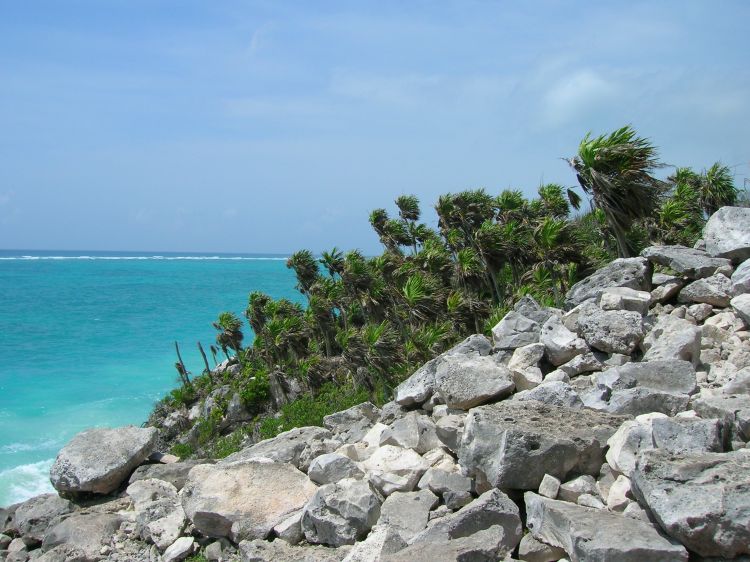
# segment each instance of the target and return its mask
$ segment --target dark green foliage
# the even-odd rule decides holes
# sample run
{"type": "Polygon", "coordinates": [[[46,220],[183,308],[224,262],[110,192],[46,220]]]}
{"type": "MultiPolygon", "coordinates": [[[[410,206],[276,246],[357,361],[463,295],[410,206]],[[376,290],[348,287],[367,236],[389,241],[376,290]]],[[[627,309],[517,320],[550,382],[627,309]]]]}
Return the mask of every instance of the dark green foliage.
{"type": "Polygon", "coordinates": [[[194,453],[193,448],[188,444],[175,443],[171,449],[171,453],[183,459],[188,458],[194,453]]]}

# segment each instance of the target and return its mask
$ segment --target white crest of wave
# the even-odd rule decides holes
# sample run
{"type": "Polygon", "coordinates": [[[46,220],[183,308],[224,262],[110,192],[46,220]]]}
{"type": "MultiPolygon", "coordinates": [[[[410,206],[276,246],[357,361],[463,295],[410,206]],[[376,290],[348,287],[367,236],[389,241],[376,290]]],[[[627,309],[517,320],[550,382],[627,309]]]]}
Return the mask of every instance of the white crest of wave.
{"type": "Polygon", "coordinates": [[[112,261],[121,260],[148,260],[171,261],[205,261],[209,260],[224,261],[285,261],[287,257],[260,257],[238,256],[162,256],[158,255],[148,256],[83,256],[22,256],[0,257],[0,261],[6,261],[23,260],[27,261],[50,260],[89,260],[93,261],[98,260],[112,261]]]}
{"type": "Polygon", "coordinates": [[[32,443],[28,442],[12,443],[0,446],[0,454],[10,454],[24,452],[36,451],[55,448],[59,448],[61,444],[58,440],[49,439],[32,443]]]}
{"type": "Polygon", "coordinates": [[[49,470],[54,459],[49,459],[33,463],[23,465],[0,471],[0,506],[5,506],[24,501],[37,495],[54,492],[49,477],[49,470]]]}

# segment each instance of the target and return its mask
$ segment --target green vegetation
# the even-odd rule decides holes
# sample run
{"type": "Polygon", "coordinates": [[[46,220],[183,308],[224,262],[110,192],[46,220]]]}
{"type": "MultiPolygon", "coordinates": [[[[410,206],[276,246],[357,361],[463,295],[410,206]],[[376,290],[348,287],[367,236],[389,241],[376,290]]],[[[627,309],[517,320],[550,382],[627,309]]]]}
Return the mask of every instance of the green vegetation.
{"type": "MultiPolygon", "coordinates": [[[[495,196],[482,188],[441,195],[436,204],[437,228],[422,222],[420,203],[414,195],[402,195],[395,200],[396,214],[376,208],[368,219],[383,246],[383,254],[369,258],[357,250],[344,252],[336,247],[318,257],[308,250],[300,250],[287,259],[307,306],[254,291],[249,296],[245,317],[255,335],[251,345],[243,348],[242,320],[231,312],[222,312],[213,324],[217,331],[216,343],[227,357],[236,356],[239,366],[222,374],[207,372],[172,393],[167,401],[173,406],[188,405],[220,385],[229,385],[254,417],[256,436],[269,437],[296,426],[321,424],[323,416],[365,400],[387,401],[393,387],[420,365],[472,333],[489,332],[520,296],[529,295],[545,305],[559,305],[570,286],[615,257],[636,255],[645,245],[661,243],[694,244],[709,213],[739,199],[728,168],[718,163],[700,174],[682,167],[664,181],[652,176],[661,167],[655,146],[628,126],[601,136],[585,135],[575,156],[568,160],[588,201],[588,211],[579,211],[583,199],[574,189],[556,184],[540,185],[534,198],[526,198],[520,190],[505,190],[495,196]],[[272,390],[290,379],[306,392],[294,401],[271,408],[272,390]]],[[[222,457],[236,450],[249,431],[244,429],[218,439],[225,403],[191,430],[196,446],[222,457]]]]}

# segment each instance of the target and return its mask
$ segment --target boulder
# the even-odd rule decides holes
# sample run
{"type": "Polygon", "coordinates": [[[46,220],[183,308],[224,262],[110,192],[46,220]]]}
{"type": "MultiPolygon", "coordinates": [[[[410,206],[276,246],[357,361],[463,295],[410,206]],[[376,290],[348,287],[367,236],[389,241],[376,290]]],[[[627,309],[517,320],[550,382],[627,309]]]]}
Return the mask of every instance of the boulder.
{"type": "Polygon", "coordinates": [[[189,472],[193,467],[199,464],[210,464],[214,461],[203,459],[190,459],[170,464],[154,464],[142,465],[135,470],[127,483],[132,484],[137,481],[147,479],[156,479],[168,482],[174,486],[179,492],[185,484],[189,472]]]}
{"type": "Polygon", "coordinates": [[[113,492],[130,476],[131,472],[151,454],[154,448],[158,434],[157,428],[142,428],[128,426],[115,429],[103,428],[90,429],[76,435],[58,454],[50,470],[50,481],[58,492],[69,493],[91,492],[103,494],[113,492]]]}
{"type": "Polygon", "coordinates": [[[750,325],[750,293],[746,293],[737,296],[731,299],[730,303],[737,316],[742,319],[745,323],[750,325]]]}
{"type": "Polygon", "coordinates": [[[469,503],[472,499],[471,493],[472,487],[472,483],[471,479],[456,472],[450,472],[436,468],[430,468],[425,473],[418,483],[418,488],[423,490],[426,489],[443,498],[445,504],[451,509],[458,509],[469,503]]]}
{"type": "Polygon", "coordinates": [[[556,499],[558,495],[561,484],[560,480],[548,474],[545,474],[539,487],[538,492],[541,496],[547,497],[551,499],[556,499]]]}
{"type": "Polygon", "coordinates": [[[541,343],[534,343],[515,349],[508,363],[508,368],[512,374],[516,390],[526,390],[537,385],[542,381],[543,377],[539,364],[545,353],[545,345],[541,343]]]}
{"type": "Polygon", "coordinates": [[[587,310],[585,314],[579,315],[578,324],[579,332],[589,346],[595,349],[608,353],[630,354],[643,339],[644,331],[641,314],[629,311],[615,310],[604,311],[597,308],[587,310]]]}
{"type": "Polygon", "coordinates": [[[242,562],[341,562],[348,554],[350,547],[344,546],[334,549],[321,546],[293,546],[283,541],[277,541],[270,542],[260,539],[243,541],[238,545],[242,562]]]}
{"type": "Polygon", "coordinates": [[[568,362],[576,356],[588,351],[588,347],[583,339],[580,338],[563,324],[560,316],[554,313],[542,326],[540,334],[540,341],[544,346],[546,356],[549,362],[554,366],[558,366],[568,362]]]}
{"type": "Polygon", "coordinates": [[[495,525],[466,537],[460,537],[453,539],[434,542],[421,542],[415,543],[393,554],[389,554],[382,558],[382,562],[433,562],[438,560],[442,562],[455,562],[513,560],[505,557],[508,552],[504,531],[502,527],[495,525]]]}
{"type": "Polygon", "coordinates": [[[423,489],[416,492],[396,492],[390,495],[382,504],[378,526],[385,526],[395,529],[407,541],[426,528],[429,518],[429,512],[439,504],[439,498],[433,492],[427,489],[423,489]]]}
{"type": "Polygon", "coordinates": [[[459,457],[461,465],[473,476],[488,486],[506,489],[537,490],[546,473],[563,480],[570,472],[597,475],[603,462],[606,442],[626,418],[586,409],[574,409],[549,405],[534,401],[508,401],[472,409],[467,417],[459,457]]]}
{"type": "Polygon", "coordinates": [[[439,356],[427,362],[412,375],[398,386],[395,393],[395,403],[404,406],[418,406],[429,400],[435,391],[435,374],[438,366],[445,357],[465,355],[472,356],[488,356],[492,349],[492,345],[487,338],[482,335],[473,335],[439,356]]]}
{"type": "Polygon", "coordinates": [[[706,247],[706,252],[711,256],[728,258],[737,263],[750,258],[750,208],[732,207],[727,206],[720,209],[710,217],[704,228],[704,236],[706,247]]]}
{"type": "Polygon", "coordinates": [[[552,546],[535,539],[533,535],[529,533],[523,537],[519,545],[518,553],[519,559],[525,562],[547,562],[560,560],[566,557],[566,552],[561,548],[552,546]]]}
{"type": "Polygon", "coordinates": [[[612,287],[604,290],[599,298],[598,305],[603,310],[621,310],[637,312],[643,316],[647,313],[651,302],[651,294],[647,291],[639,291],[625,287],[612,287]]]}
{"type": "Polygon", "coordinates": [[[732,440],[750,441],[750,401],[747,394],[722,394],[710,395],[706,394],[698,397],[692,402],[692,407],[702,418],[716,418],[723,420],[730,432],[732,440]]]}
{"type": "Polygon", "coordinates": [[[450,450],[455,453],[459,450],[465,423],[466,415],[451,414],[440,419],[436,425],[436,433],[442,444],[450,450]]]}
{"type": "Polygon", "coordinates": [[[672,418],[660,413],[640,414],[634,421],[626,421],[608,441],[609,449],[606,454],[607,463],[614,469],[630,477],[635,469],[637,457],[643,452],[659,448],[674,454],[689,452],[722,452],[722,424],[717,419],[683,418],[672,418]]]}
{"type": "Polygon", "coordinates": [[[391,484],[384,487],[382,484],[378,486],[379,490],[387,496],[394,491],[413,491],[421,477],[429,467],[427,461],[413,450],[389,445],[380,447],[367,459],[362,462],[363,469],[368,472],[371,479],[383,475],[392,475],[401,479],[397,483],[391,479],[391,484]]]}
{"type": "MultiPolygon", "coordinates": [[[[501,552],[500,556],[513,550],[521,540],[522,534],[522,526],[517,505],[505,494],[497,489],[491,489],[481,495],[476,499],[456,512],[439,519],[429,527],[417,535],[410,541],[410,545],[431,544],[447,544],[457,539],[474,536],[479,533],[492,530],[497,542],[493,545],[485,543],[501,552]]],[[[486,558],[474,558],[483,561],[486,558]]],[[[463,558],[469,560],[473,558],[463,558]]],[[[441,560],[446,558],[437,558],[441,560]]]]}
{"type": "Polygon", "coordinates": [[[603,354],[596,352],[588,352],[575,357],[566,363],[557,368],[571,378],[580,374],[601,371],[606,367],[606,363],[600,358],[603,354]]]}
{"type": "Polygon", "coordinates": [[[319,488],[304,508],[302,518],[302,529],[308,542],[315,544],[324,544],[336,547],[345,544],[353,544],[358,540],[364,539],[370,530],[376,523],[380,515],[381,498],[365,480],[345,479],[319,488]]]}
{"type": "Polygon", "coordinates": [[[689,402],[689,395],[682,393],[674,393],[646,387],[639,386],[634,388],[613,391],[606,405],[603,410],[612,413],[633,416],[654,412],[658,412],[673,416],[687,409],[689,402]]]}
{"type": "Polygon", "coordinates": [[[732,287],[732,291],[734,295],[737,295],[745,293],[750,293],[750,259],[744,261],[733,273],[731,277],[732,287]]]}
{"type": "Polygon", "coordinates": [[[650,291],[651,265],[645,258],[638,257],[634,258],[623,258],[617,259],[576,284],[566,293],[565,308],[569,310],[589,299],[598,299],[604,290],[611,287],[626,287],[641,291],[650,291]]]}
{"type": "Polygon", "coordinates": [[[354,461],[347,457],[337,453],[329,453],[317,457],[312,461],[308,470],[308,477],[317,484],[322,485],[336,482],[345,478],[360,478],[364,476],[364,473],[354,461]]]}
{"type": "Polygon", "coordinates": [[[718,274],[692,282],[683,288],[678,295],[678,302],[685,303],[704,303],[719,307],[725,307],[729,306],[732,293],[732,284],[728,277],[722,274],[718,274]]]}
{"type": "Polygon", "coordinates": [[[478,356],[457,355],[444,358],[437,367],[435,374],[435,383],[437,391],[442,399],[448,407],[466,410],[472,407],[507,396],[513,391],[515,385],[510,371],[504,366],[496,362],[492,357],[478,356]]]}
{"type": "Polygon", "coordinates": [[[612,390],[631,388],[635,386],[643,386],[653,389],[686,394],[691,394],[695,392],[697,387],[695,370],[691,362],[680,360],[658,360],[625,363],[625,365],[614,367],[596,376],[597,384],[607,387],[612,390]]]}
{"type": "Polygon", "coordinates": [[[360,440],[374,424],[378,422],[381,414],[380,409],[370,402],[365,402],[347,409],[324,417],[323,426],[330,430],[335,438],[345,443],[352,443],[360,440]]]}
{"type": "Polygon", "coordinates": [[[583,408],[583,403],[578,394],[569,384],[558,381],[546,381],[532,389],[516,393],[512,398],[513,401],[524,401],[533,400],[557,406],[571,408],[583,408]]]}
{"type": "Polygon", "coordinates": [[[251,460],[228,464],[198,465],[191,470],[186,484],[181,493],[182,506],[187,516],[199,532],[210,537],[226,537],[235,542],[248,538],[265,538],[275,526],[305,505],[318,488],[303,473],[290,464],[273,462],[266,460],[251,460]]]}
{"type": "Polygon", "coordinates": [[[632,479],[633,490],[641,505],[647,506],[665,532],[691,550],[702,556],[718,556],[728,558],[750,554],[750,455],[748,451],[724,453],[695,453],[673,454],[667,451],[655,450],[646,452],[639,457],[632,479]]]}
{"type": "Polygon", "coordinates": [[[60,497],[56,494],[44,494],[32,498],[18,505],[15,510],[14,521],[15,532],[31,544],[42,542],[45,532],[50,525],[61,517],[74,511],[75,507],[71,502],[60,497]]]}
{"type": "Polygon", "coordinates": [[[617,513],[583,507],[569,503],[545,498],[528,491],[524,495],[527,517],[527,526],[536,540],[564,549],[573,561],[602,562],[615,560],[619,562],[686,562],[689,556],[684,547],[666,539],[649,523],[617,513]]]}
{"type": "Polygon", "coordinates": [[[678,294],[685,284],[680,278],[657,286],[651,291],[651,299],[652,303],[665,303],[669,301],[678,294]]]}
{"type": "Polygon", "coordinates": [[[598,491],[596,485],[596,481],[592,475],[582,475],[561,484],[558,491],[557,499],[573,503],[577,502],[580,496],[585,494],[592,495],[598,495],[598,491]]]}
{"type": "Polygon", "coordinates": [[[178,562],[185,559],[195,551],[197,545],[192,537],[181,537],[168,547],[162,557],[162,562],[178,562]]]}
{"type": "Polygon", "coordinates": [[[731,265],[731,261],[724,258],[711,257],[704,251],[677,245],[675,246],[652,246],[642,250],[641,255],[653,263],[668,267],[677,273],[691,279],[701,279],[715,274],[717,269],[731,265]]]}
{"type": "Polygon", "coordinates": [[[380,438],[380,445],[393,445],[405,448],[410,448],[421,454],[442,445],[436,433],[436,425],[430,417],[416,412],[410,412],[400,419],[395,421],[390,427],[383,431],[380,438]]]}
{"type": "Polygon", "coordinates": [[[72,560],[87,561],[93,561],[102,559],[101,548],[110,544],[112,537],[119,528],[123,520],[119,515],[100,513],[90,513],[88,514],[76,514],[69,517],[57,524],[46,532],[42,546],[43,551],[47,551],[62,545],[77,550],[80,556],[72,560]]]}
{"type": "Polygon", "coordinates": [[[733,379],[723,387],[722,392],[725,394],[743,394],[750,395],[750,367],[746,367],[736,372],[733,379]]]}
{"type": "Polygon", "coordinates": [[[342,562],[379,562],[385,557],[390,554],[398,552],[407,546],[407,544],[400,533],[395,529],[389,526],[378,525],[372,529],[370,533],[364,541],[357,543],[356,542],[342,562]]]}
{"type": "MultiPolygon", "coordinates": [[[[312,447],[317,447],[321,442],[332,439],[332,435],[329,430],[319,427],[300,427],[281,433],[275,437],[261,441],[232,454],[221,460],[218,464],[223,465],[254,459],[263,458],[282,463],[290,463],[296,467],[306,469],[304,461],[309,455],[304,454],[312,447]]],[[[318,453],[321,454],[335,450],[341,443],[337,443],[328,450],[323,450],[318,453]]]]}
{"type": "Polygon", "coordinates": [[[662,315],[657,318],[656,322],[643,340],[641,348],[644,352],[643,361],[652,361],[658,359],[672,360],[677,359],[689,361],[695,365],[700,361],[701,339],[701,328],[685,320],[669,315],[662,315]]]}
{"type": "Polygon", "coordinates": [[[539,341],[539,333],[542,325],[552,315],[552,311],[541,306],[532,298],[527,296],[518,301],[514,307],[492,330],[494,348],[504,350],[511,350],[531,344],[539,341]]]}
{"type": "Polygon", "coordinates": [[[176,487],[169,483],[154,479],[143,479],[131,484],[127,489],[127,493],[133,501],[136,517],[136,531],[141,538],[156,545],[162,553],[179,538],[186,524],[186,517],[180,501],[176,487]]]}

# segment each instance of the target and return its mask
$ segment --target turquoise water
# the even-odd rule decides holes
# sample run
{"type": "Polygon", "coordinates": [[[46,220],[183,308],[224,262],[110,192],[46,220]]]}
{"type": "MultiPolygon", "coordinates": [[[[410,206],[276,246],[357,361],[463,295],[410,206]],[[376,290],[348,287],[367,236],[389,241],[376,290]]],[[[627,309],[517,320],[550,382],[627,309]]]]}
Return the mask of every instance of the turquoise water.
{"type": "MultiPolygon", "coordinates": [[[[50,490],[47,471],[58,449],[77,432],[92,426],[112,426],[143,423],[154,403],[176,385],[174,341],[178,340],[188,369],[198,374],[203,368],[196,342],[201,340],[207,352],[216,335],[211,323],[223,309],[243,313],[250,290],[263,290],[275,298],[285,297],[298,300],[293,274],[280,256],[171,254],[165,253],[0,251],[0,507],[50,490]]],[[[246,341],[252,339],[249,327],[245,328],[246,341]]]]}

